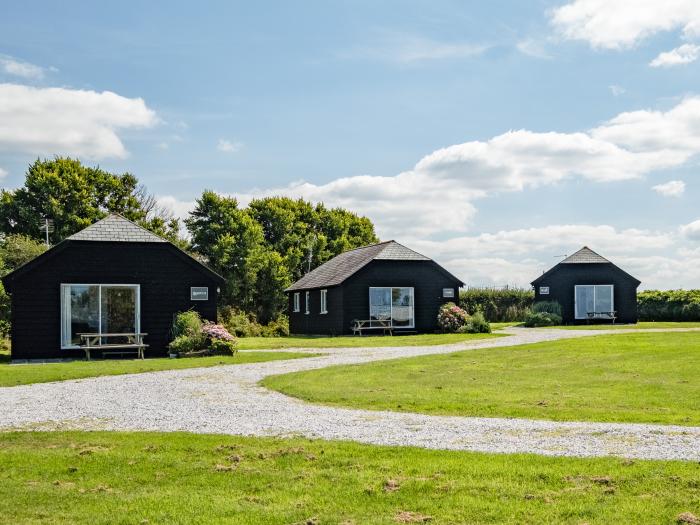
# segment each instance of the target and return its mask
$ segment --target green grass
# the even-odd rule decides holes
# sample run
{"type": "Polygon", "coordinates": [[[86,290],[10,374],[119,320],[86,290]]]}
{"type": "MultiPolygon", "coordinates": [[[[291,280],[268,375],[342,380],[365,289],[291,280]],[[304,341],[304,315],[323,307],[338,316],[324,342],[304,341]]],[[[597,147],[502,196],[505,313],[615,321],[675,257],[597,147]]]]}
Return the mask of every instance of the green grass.
{"type": "Polygon", "coordinates": [[[199,357],[176,359],[163,358],[122,360],[118,359],[91,361],[78,361],[58,363],[16,365],[0,364],[0,387],[21,385],[109,375],[116,375],[147,372],[163,370],[207,367],[221,365],[238,364],[307,357],[310,354],[286,352],[245,352],[230,356],[199,357]]]}
{"type": "Polygon", "coordinates": [[[640,322],[636,324],[605,324],[585,325],[563,326],[559,326],[555,328],[575,330],[584,330],[627,329],[663,329],[686,328],[700,328],[700,322],[640,322]]]}
{"type": "Polygon", "coordinates": [[[616,334],[511,347],[465,351],[457,353],[384,361],[362,365],[342,366],[270,377],[262,381],[265,386],[308,401],[336,405],[387,410],[468,416],[520,417],[566,421],[575,420],[661,423],[700,426],[700,332],[677,333],[616,334]]]}
{"type": "Polygon", "coordinates": [[[334,337],[322,336],[309,336],[267,337],[248,337],[239,339],[239,349],[247,350],[300,348],[331,348],[354,347],[385,347],[408,346],[427,346],[447,344],[483,339],[493,337],[501,337],[506,334],[420,334],[416,335],[384,336],[338,336],[334,337]]]}
{"type": "Polygon", "coordinates": [[[483,523],[541,524],[545,523],[596,524],[623,523],[645,524],[674,523],[680,513],[700,514],[700,464],[694,462],[629,461],[610,458],[591,459],[542,457],[530,455],[501,455],[428,450],[297,439],[249,438],[208,435],[143,433],[13,433],[0,435],[0,515],[3,523],[22,524],[182,524],[378,524],[419,523],[429,516],[434,524],[483,523]]]}

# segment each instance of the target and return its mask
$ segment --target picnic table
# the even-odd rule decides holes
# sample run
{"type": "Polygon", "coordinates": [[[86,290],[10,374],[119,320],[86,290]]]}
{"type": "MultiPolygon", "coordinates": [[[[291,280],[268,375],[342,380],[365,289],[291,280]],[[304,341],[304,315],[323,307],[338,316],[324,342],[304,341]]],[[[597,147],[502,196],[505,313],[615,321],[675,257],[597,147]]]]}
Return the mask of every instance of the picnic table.
{"type": "Polygon", "coordinates": [[[587,321],[590,323],[591,320],[601,319],[606,320],[612,320],[612,324],[616,324],[615,323],[617,316],[617,311],[602,311],[600,312],[587,312],[587,321]]]}
{"type": "Polygon", "coordinates": [[[78,333],[81,340],[80,346],[85,352],[87,361],[91,359],[91,350],[100,350],[102,355],[135,353],[139,359],[144,359],[144,350],[149,346],[143,342],[143,337],[149,335],[146,333],[78,333]],[[124,342],[105,342],[105,339],[116,339],[122,338],[124,342]]]}
{"type": "Polygon", "coordinates": [[[360,320],[356,319],[352,321],[351,328],[353,335],[362,335],[362,332],[366,330],[382,330],[384,335],[393,335],[393,329],[391,319],[378,319],[360,320]]]}

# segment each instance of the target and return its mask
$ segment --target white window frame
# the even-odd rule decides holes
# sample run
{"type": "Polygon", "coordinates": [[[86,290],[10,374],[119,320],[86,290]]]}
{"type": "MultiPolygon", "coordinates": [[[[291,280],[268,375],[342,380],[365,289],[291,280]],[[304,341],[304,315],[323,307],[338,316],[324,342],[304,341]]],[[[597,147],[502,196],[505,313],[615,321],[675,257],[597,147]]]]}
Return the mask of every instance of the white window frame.
{"type": "Polygon", "coordinates": [[[593,301],[594,307],[594,311],[596,311],[595,308],[597,296],[597,287],[607,287],[611,288],[611,311],[615,311],[614,298],[614,290],[615,288],[613,284],[587,284],[585,285],[575,285],[574,294],[574,315],[576,320],[584,319],[588,319],[587,315],[583,317],[578,315],[577,300],[577,289],[580,287],[593,287],[593,291],[594,297],[593,301]]]}
{"type": "Polygon", "coordinates": [[[320,291],[320,314],[326,314],[328,313],[327,308],[327,289],[323,289],[321,290],[320,291]]]}
{"type": "Polygon", "coordinates": [[[299,312],[300,310],[300,293],[296,291],[293,295],[293,312],[299,312]]]}
{"type": "Polygon", "coordinates": [[[305,313],[306,315],[310,314],[310,293],[311,292],[307,291],[305,293],[305,313]]]}
{"type": "Polygon", "coordinates": [[[114,287],[133,288],[136,290],[135,319],[135,325],[136,333],[140,333],[141,329],[140,324],[140,284],[114,283],[60,283],[59,319],[60,327],[59,341],[61,349],[71,349],[80,348],[80,346],[75,344],[64,344],[66,333],[66,329],[70,330],[65,319],[64,314],[68,307],[68,315],[67,319],[70,320],[70,305],[65,306],[65,289],[74,286],[93,287],[98,287],[98,333],[102,334],[102,309],[102,287],[114,287]]]}
{"type": "Polygon", "coordinates": [[[401,289],[411,289],[412,308],[411,325],[401,325],[395,326],[393,322],[393,298],[390,305],[390,312],[391,326],[400,329],[404,329],[415,328],[415,292],[414,287],[408,286],[379,286],[375,287],[369,287],[368,296],[369,315],[369,319],[371,319],[371,305],[372,289],[387,289],[392,290],[396,288],[401,289]]]}

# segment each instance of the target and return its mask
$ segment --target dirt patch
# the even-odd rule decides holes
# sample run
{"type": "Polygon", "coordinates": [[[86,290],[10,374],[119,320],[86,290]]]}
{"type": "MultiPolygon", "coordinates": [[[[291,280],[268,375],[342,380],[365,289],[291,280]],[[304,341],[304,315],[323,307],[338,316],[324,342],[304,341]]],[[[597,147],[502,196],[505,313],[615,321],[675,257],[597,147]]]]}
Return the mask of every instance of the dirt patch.
{"type": "Polygon", "coordinates": [[[700,518],[690,512],[683,512],[677,516],[676,521],[677,523],[681,524],[700,525],[700,518]]]}
{"type": "Polygon", "coordinates": [[[395,521],[399,523],[426,523],[432,520],[431,516],[421,514],[416,512],[408,511],[399,511],[395,516],[395,521]]]}

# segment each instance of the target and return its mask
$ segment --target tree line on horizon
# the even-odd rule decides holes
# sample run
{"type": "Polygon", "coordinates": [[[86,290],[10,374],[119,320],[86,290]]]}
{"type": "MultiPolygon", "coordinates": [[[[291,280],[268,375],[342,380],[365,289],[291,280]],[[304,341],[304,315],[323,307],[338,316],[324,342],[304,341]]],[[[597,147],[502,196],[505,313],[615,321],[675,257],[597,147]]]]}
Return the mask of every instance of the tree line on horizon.
{"type": "MultiPolygon", "coordinates": [[[[284,289],[307,272],[342,252],[378,241],[372,220],[342,208],[329,208],[322,204],[280,196],[253,199],[245,208],[234,198],[205,189],[196,200],[194,208],[182,222],[167,209],[159,205],[156,198],[130,173],[117,174],[85,165],[75,158],[57,157],[53,159],[38,159],[29,166],[23,187],[0,190],[0,276],[8,273],[44,251],[41,224],[47,218],[53,221],[54,230],[49,237],[53,245],[111,213],[117,213],[172,242],[226,278],[219,297],[220,306],[243,311],[265,324],[276,319],[287,310],[284,289]]],[[[0,287],[0,320],[9,316],[9,301],[0,287]]]]}

